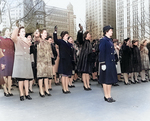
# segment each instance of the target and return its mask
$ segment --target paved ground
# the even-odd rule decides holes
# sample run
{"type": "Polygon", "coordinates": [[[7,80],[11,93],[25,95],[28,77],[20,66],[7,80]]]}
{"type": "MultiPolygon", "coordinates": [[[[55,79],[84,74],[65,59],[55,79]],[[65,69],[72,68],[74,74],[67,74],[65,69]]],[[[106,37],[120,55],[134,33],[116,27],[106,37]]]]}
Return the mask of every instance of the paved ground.
{"type": "Polygon", "coordinates": [[[26,100],[22,102],[19,99],[19,93],[17,88],[13,91],[14,97],[3,97],[3,90],[0,90],[0,121],[150,121],[150,82],[126,86],[121,81],[119,87],[112,87],[112,97],[118,101],[110,104],[104,101],[103,96],[103,92],[102,87],[95,82],[91,82],[92,91],[84,91],[83,86],[81,82],[75,82],[76,88],[70,89],[71,93],[66,95],[62,93],[60,86],[52,86],[53,90],[51,92],[52,96],[43,98],[39,96],[37,87],[33,88],[35,93],[31,94],[31,96],[33,99],[32,101],[26,100]]]}

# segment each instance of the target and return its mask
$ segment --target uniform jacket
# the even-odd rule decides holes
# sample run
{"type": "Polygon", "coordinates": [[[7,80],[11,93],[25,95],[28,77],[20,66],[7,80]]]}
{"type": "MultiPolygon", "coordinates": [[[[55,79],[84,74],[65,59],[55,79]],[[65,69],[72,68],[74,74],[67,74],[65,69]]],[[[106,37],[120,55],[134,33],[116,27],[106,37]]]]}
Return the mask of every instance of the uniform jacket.
{"type": "Polygon", "coordinates": [[[115,63],[116,65],[115,55],[114,51],[115,51],[113,43],[111,39],[105,36],[100,40],[99,50],[100,54],[99,52],[99,60],[100,64],[99,68],[100,72],[99,81],[100,83],[109,84],[117,83],[118,79],[117,81],[117,73],[115,63]],[[104,72],[101,67],[102,65],[106,65],[106,69],[104,72]]]}

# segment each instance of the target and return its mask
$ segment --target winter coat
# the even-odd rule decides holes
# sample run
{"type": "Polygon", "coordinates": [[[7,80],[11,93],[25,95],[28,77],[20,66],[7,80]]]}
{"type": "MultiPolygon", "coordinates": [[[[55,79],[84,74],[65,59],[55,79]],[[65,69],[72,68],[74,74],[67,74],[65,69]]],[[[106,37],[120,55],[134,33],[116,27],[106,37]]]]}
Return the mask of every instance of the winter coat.
{"type": "Polygon", "coordinates": [[[147,48],[148,47],[144,47],[141,51],[140,49],[141,60],[142,66],[142,70],[149,70],[150,68],[149,61],[148,52],[149,52],[147,48]]]}
{"type": "Polygon", "coordinates": [[[54,41],[59,47],[59,57],[60,57],[58,69],[58,73],[61,74],[68,75],[66,76],[72,75],[73,66],[72,65],[72,53],[71,46],[73,46],[69,43],[64,41],[65,40],[59,39],[58,41],[57,37],[57,33],[53,33],[54,41]]]}
{"type": "Polygon", "coordinates": [[[99,83],[106,84],[110,84],[117,83],[118,81],[117,77],[116,64],[115,55],[114,51],[115,51],[113,43],[111,38],[109,38],[105,36],[100,40],[99,50],[100,54],[99,52],[99,69],[100,73],[99,78],[99,83]],[[106,65],[106,70],[102,70],[102,65],[106,65]]]}
{"type": "Polygon", "coordinates": [[[121,48],[120,51],[121,55],[119,56],[121,56],[120,60],[121,68],[121,72],[124,73],[131,73],[132,71],[132,51],[130,47],[128,45],[127,47],[125,43],[124,43],[121,48]]]}
{"type": "Polygon", "coordinates": [[[44,40],[41,39],[39,44],[37,44],[37,78],[44,77],[48,78],[52,78],[53,76],[52,58],[51,60],[52,56],[53,57],[52,49],[51,46],[48,41],[44,40]]]}
{"type": "MultiPolygon", "coordinates": [[[[83,40],[83,38],[79,38],[78,39],[78,40],[81,44],[82,42],[81,52],[80,50],[78,65],[77,63],[77,68],[78,72],[83,73],[90,73],[88,74],[92,73],[92,52],[93,54],[92,50],[92,46],[90,42],[90,40],[83,40]]],[[[82,35],[84,33],[78,33],[81,34],[81,35],[78,36],[82,37],[82,35]]]]}
{"type": "Polygon", "coordinates": [[[133,45],[132,52],[133,57],[132,60],[133,70],[131,71],[136,72],[141,72],[142,71],[141,68],[141,57],[139,48],[137,46],[133,45]]]}

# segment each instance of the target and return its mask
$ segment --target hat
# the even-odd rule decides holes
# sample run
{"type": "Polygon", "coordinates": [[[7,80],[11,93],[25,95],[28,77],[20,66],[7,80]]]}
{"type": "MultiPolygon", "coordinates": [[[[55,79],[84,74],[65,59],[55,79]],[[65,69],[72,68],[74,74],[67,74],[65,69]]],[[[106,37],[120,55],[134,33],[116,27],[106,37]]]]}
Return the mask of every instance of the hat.
{"type": "Polygon", "coordinates": [[[126,39],[123,40],[126,42],[130,39],[129,37],[126,39]]]}
{"type": "Polygon", "coordinates": [[[109,24],[107,27],[106,25],[103,29],[103,32],[110,31],[108,30],[113,29],[113,26],[112,28],[109,24]]]}

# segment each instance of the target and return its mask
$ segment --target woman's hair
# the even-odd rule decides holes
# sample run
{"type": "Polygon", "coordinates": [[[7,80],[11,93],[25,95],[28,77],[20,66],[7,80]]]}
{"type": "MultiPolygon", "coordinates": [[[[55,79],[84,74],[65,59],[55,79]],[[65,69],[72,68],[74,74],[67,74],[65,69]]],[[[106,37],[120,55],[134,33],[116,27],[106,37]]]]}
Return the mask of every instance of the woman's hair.
{"type": "Polygon", "coordinates": [[[41,34],[43,34],[44,31],[46,31],[46,29],[42,29],[40,32],[40,39],[42,37],[41,34]]]}
{"type": "Polygon", "coordinates": [[[131,39],[129,38],[125,39],[124,38],[123,46],[125,44],[126,46],[126,43],[131,39]]]}
{"type": "Polygon", "coordinates": [[[86,31],[83,35],[83,39],[85,40],[87,36],[87,35],[89,32],[90,31],[86,31]]]}
{"type": "Polygon", "coordinates": [[[69,35],[68,40],[73,37],[71,35],[70,37],[69,35]]]}
{"type": "Polygon", "coordinates": [[[19,37],[19,34],[21,30],[21,29],[25,29],[23,26],[21,27],[19,27],[18,34],[19,37]]]}
{"type": "Polygon", "coordinates": [[[144,44],[147,40],[145,38],[144,40],[142,40],[140,45],[140,49],[141,51],[144,47],[144,44]]]}
{"type": "Polygon", "coordinates": [[[60,35],[63,40],[63,37],[67,34],[69,34],[68,31],[62,31],[60,35]]]}

